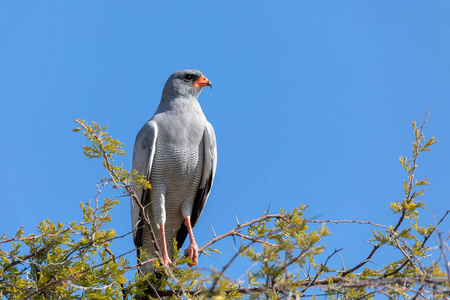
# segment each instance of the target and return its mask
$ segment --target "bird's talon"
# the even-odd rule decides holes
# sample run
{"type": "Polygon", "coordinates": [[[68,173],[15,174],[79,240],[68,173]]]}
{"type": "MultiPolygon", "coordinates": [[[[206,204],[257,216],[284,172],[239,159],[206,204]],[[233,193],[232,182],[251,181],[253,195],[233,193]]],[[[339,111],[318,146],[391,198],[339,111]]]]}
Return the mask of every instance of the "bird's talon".
{"type": "Polygon", "coordinates": [[[192,264],[188,264],[189,266],[190,267],[191,267],[198,264],[198,246],[195,244],[190,244],[188,248],[184,251],[184,255],[187,257],[191,258],[192,262],[192,264]]]}
{"type": "Polygon", "coordinates": [[[171,266],[172,264],[172,262],[170,258],[168,257],[164,257],[164,259],[163,260],[165,265],[171,266]]]}

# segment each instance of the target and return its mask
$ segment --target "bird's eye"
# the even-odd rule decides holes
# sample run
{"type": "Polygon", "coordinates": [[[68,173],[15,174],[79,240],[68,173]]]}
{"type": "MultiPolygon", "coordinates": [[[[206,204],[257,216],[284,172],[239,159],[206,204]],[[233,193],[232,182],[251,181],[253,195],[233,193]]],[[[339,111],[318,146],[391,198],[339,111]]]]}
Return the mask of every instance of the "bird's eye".
{"type": "Polygon", "coordinates": [[[191,74],[187,74],[189,75],[185,75],[184,79],[189,81],[189,80],[193,79],[194,76],[191,74]]]}

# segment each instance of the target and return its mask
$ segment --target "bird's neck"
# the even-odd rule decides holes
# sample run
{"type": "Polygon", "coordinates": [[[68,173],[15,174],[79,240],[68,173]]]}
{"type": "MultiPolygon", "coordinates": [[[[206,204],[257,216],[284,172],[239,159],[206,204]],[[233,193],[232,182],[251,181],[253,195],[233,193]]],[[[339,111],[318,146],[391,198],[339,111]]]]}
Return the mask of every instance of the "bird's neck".
{"type": "Polygon", "coordinates": [[[186,97],[184,96],[176,97],[169,99],[166,98],[162,98],[158,108],[157,111],[160,112],[172,110],[180,111],[184,111],[195,110],[200,108],[200,106],[196,97],[190,96],[186,97]]]}

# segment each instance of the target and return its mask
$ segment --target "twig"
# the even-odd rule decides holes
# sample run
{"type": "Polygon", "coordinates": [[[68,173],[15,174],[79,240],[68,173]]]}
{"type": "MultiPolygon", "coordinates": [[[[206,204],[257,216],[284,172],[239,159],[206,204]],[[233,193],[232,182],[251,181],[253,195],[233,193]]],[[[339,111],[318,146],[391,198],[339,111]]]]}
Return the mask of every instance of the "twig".
{"type": "MultiPolygon", "coordinates": [[[[409,202],[413,199],[414,193],[412,196],[411,193],[413,188],[414,176],[417,165],[416,163],[418,156],[420,152],[419,145],[420,147],[420,141],[423,135],[423,129],[425,124],[426,124],[430,109],[428,109],[425,119],[420,129],[418,137],[416,135],[416,146],[414,150],[413,157],[413,162],[412,160],[413,165],[412,169],[408,173],[408,190],[406,194],[406,201],[409,202]]],[[[345,276],[348,274],[353,272],[361,267],[367,263],[381,246],[383,244],[379,244],[374,246],[369,254],[364,261],[360,262],[355,266],[341,273],[341,276],[345,276]]],[[[401,216],[393,230],[395,233],[402,223],[405,218],[406,210],[407,209],[403,209],[401,216]]]]}
{"type": "Polygon", "coordinates": [[[154,293],[159,300],[161,300],[160,296],[157,290],[153,285],[148,279],[139,267],[138,271],[141,275],[146,281],[152,289],[154,293]]]}
{"type": "MultiPolygon", "coordinates": [[[[443,222],[443,221],[450,212],[450,210],[448,210],[436,225],[432,231],[427,235],[425,236],[423,241],[421,245],[421,247],[424,247],[426,243],[439,224],[443,222]]],[[[392,272],[385,274],[381,277],[386,278],[395,274],[405,267],[408,262],[409,261],[405,261],[405,262],[392,272]]]]}
{"type": "MultiPolygon", "coordinates": [[[[240,293],[250,295],[275,290],[275,292],[292,291],[297,289],[312,288],[326,288],[331,292],[334,290],[338,290],[342,288],[367,288],[394,287],[400,285],[408,285],[421,284],[428,287],[438,289],[450,283],[448,281],[440,279],[416,278],[389,278],[377,279],[355,280],[348,280],[345,278],[338,276],[334,277],[315,281],[314,284],[310,284],[312,280],[299,282],[292,287],[288,287],[281,285],[260,286],[251,288],[239,288],[235,290],[225,290],[224,293],[230,293],[236,291],[240,293]],[[332,286],[329,282],[333,282],[332,286]]],[[[177,295],[178,291],[170,290],[166,290],[164,291],[158,291],[160,296],[170,296],[177,295]]],[[[185,292],[190,295],[197,294],[209,294],[209,289],[200,291],[196,290],[186,290],[185,292]]]]}
{"type": "MultiPolygon", "coordinates": [[[[226,265],[222,268],[221,272],[217,275],[212,284],[207,296],[207,298],[212,298],[214,291],[215,288],[219,279],[222,277],[226,270],[239,255],[240,255],[241,251],[240,249],[239,251],[237,251],[226,265]]],[[[246,250],[251,244],[252,246],[253,242],[249,243],[248,244],[245,248],[246,250]]]]}
{"type": "MultiPolygon", "coordinates": [[[[340,252],[342,249],[342,248],[340,249],[335,249],[333,253],[327,257],[326,261],[324,262],[324,266],[326,266],[330,258],[335,255],[335,254],[340,252]]],[[[318,270],[320,271],[316,273],[316,275],[310,283],[310,285],[314,285],[314,284],[318,278],[323,272],[322,270],[318,270]]],[[[308,288],[306,286],[301,292],[302,295],[308,288]]]]}
{"type": "Polygon", "coordinates": [[[265,244],[269,245],[274,247],[278,246],[274,244],[266,241],[259,240],[255,238],[239,233],[234,233],[234,235],[238,236],[245,239],[249,240],[253,242],[264,244],[265,244]]]}
{"type": "MultiPolygon", "coordinates": [[[[113,261],[112,257],[106,261],[93,266],[85,270],[77,272],[78,273],[71,274],[67,277],[58,279],[50,282],[44,286],[43,286],[27,295],[23,300],[29,299],[35,295],[36,294],[44,291],[50,286],[57,284],[61,282],[72,280],[72,279],[77,278],[77,276],[85,273],[93,269],[100,267],[113,261]]],[[[116,257],[121,257],[126,255],[134,251],[134,249],[132,250],[124,253],[116,257]]]]}
{"type": "MultiPolygon", "coordinates": [[[[416,146],[414,150],[415,150],[413,154],[413,160],[412,162],[413,166],[411,170],[408,175],[408,187],[407,191],[408,191],[405,198],[408,203],[414,198],[410,196],[413,188],[415,172],[417,167],[416,161],[420,152],[420,141],[423,136],[423,129],[427,121],[430,111],[428,108],[425,119],[423,123],[420,128],[420,131],[418,137],[416,135],[416,146]]],[[[407,210],[403,209],[402,212],[401,216],[396,225],[394,228],[394,231],[397,231],[403,221],[405,217],[406,211],[407,210]]]]}
{"type": "MultiPolygon", "coordinates": [[[[422,271],[417,267],[411,259],[410,255],[408,255],[402,247],[401,247],[397,237],[391,233],[390,235],[394,240],[396,243],[396,248],[398,248],[407,260],[411,265],[413,267],[418,271],[420,275],[423,275],[422,271]]],[[[411,250],[410,252],[412,252],[411,250]]]]}
{"type": "Polygon", "coordinates": [[[205,249],[218,241],[227,237],[236,235],[238,234],[236,234],[238,230],[244,227],[251,226],[251,225],[267,219],[275,218],[277,219],[284,218],[284,214],[267,214],[251,221],[238,225],[231,230],[221,235],[217,236],[199,248],[199,252],[203,252],[205,249]]]}
{"type": "Polygon", "coordinates": [[[308,219],[304,219],[306,222],[311,223],[333,223],[337,224],[344,223],[353,223],[360,224],[371,225],[377,227],[385,228],[386,229],[390,229],[389,226],[378,224],[368,221],[347,220],[318,220],[308,219]]]}

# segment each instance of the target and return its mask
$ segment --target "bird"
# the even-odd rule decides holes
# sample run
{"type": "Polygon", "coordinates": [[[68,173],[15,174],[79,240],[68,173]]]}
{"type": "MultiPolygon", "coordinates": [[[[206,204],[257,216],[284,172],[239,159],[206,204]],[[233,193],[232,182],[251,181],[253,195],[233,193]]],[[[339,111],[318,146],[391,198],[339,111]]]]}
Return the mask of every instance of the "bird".
{"type": "MultiPolygon", "coordinates": [[[[139,262],[144,251],[148,258],[156,257],[156,251],[149,228],[145,226],[142,213],[146,215],[150,221],[157,241],[164,264],[171,266],[174,252],[173,245],[174,238],[177,242],[177,247],[181,248],[188,234],[190,242],[184,254],[192,259],[190,266],[198,264],[198,246],[194,238],[193,229],[197,223],[209,196],[215,175],[217,162],[217,149],[214,128],[207,120],[198,101],[198,97],[203,88],[207,86],[212,87],[212,83],[199,70],[182,70],[174,73],[169,77],[164,86],[159,106],[151,119],[143,125],[136,137],[133,153],[132,168],[147,179],[151,185],[151,189],[140,188],[135,192],[144,209],[143,213],[135,200],[131,198],[131,209],[134,243],[137,250],[137,257],[139,262]]],[[[151,270],[147,263],[141,268],[145,270],[151,270]]]]}

